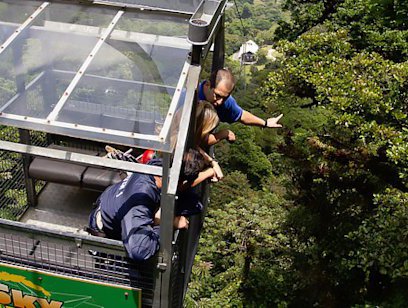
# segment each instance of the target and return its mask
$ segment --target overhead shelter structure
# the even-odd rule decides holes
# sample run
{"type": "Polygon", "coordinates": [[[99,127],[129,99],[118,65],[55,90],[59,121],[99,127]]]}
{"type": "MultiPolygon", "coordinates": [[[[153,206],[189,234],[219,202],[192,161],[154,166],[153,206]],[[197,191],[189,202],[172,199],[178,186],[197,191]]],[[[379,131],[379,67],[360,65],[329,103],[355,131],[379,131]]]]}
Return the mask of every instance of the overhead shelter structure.
{"type": "MultiPolygon", "coordinates": [[[[224,20],[225,0],[149,0],[51,1],[0,0],[0,218],[0,265],[26,269],[36,275],[48,274],[128,287],[132,290],[141,290],[141,306],[158,307],[181,306],[186,291],[203,217],[193,218],[188,232],[173,232],[174,206],[183,153],[192,140],[193,133],[195,92],[199,81],[202,63],[213,44],[212,69],[223,67],[224,57],[224,20]],[[127,258],[121,242],[92,236],[64,227],[64,220],[70,220],[69,214],[55,223],[45,222],[44,217],[53,206],[64,206],[60,213],[68,213],[61,199],[65,188],[69,191],[70,198],[74,198],[67,186],[76,186],[75,210],[87,212],[92,195],[81,195],[86,189],[99,190],[117,180],[118,171],[137,172],[163,176],[163,183],[161,203],[160,253],[146,264],[136,264],[127,258]],[[163,167],[103,158],[103,148],[105,144],[138,150],[152,149],[162,154],[163,167]],[[40,225],[33,221],[44,221],[40,225]]],[[[204,202],[209,188],[202,187],[204,202]]]]}

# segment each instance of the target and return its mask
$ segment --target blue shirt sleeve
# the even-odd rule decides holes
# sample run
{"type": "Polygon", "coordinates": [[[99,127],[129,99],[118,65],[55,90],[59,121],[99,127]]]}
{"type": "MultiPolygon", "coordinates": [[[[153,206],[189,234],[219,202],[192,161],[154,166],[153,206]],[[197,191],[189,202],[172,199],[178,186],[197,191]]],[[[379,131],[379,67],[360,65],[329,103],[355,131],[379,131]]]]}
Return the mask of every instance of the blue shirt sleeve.
{"type": "Polygon", "coordinates": [[[133,207],[124,217],[122,220],[122,240],[130,258],[136,261],[144,261],[152,257],[159,249],[159,226],[153,226],[152,214],[148,208],[142,205],[138,205],[133,207]]]}
{"type": "Polygon", "coordinates": [[[217,107],[216,108],[220,121],[229,123],[233,123],[239,121],[242,115],[243,111],[243,110],[232,96],[230,96],[224,103],[217,107]]]}

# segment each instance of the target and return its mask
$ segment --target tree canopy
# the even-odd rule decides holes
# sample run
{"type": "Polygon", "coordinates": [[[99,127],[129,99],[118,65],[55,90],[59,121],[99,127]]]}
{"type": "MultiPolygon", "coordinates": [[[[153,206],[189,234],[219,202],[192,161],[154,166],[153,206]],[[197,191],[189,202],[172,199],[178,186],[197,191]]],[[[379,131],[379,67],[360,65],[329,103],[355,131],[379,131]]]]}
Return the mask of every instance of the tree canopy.
{"type": "MultiPolygon", "coordinates": [[[[277,60],[251,70],[250,81],[238,82],[235,96],[244,108],[261,116],[283,112],[282,129],[272,131],[233,125],[239,141],[235,145],[223,144],[215,149],[227,174],[225,181],[213,186],[211,203],[188,299],[189,305],[235,307],[313,306],[366,307],[376,306],[405,307],[408,303],[408,201],[408,130],[407,113],[408,100],[407,23],[408,3],[403,1],[357,0],[310,1],[286,0],[283,7],[291,12],[291,19],[281,22],[276,34],[276,45],[281,55],[277,60]]],[[[245,19],[252,18],[251,4],[246,4],[245,19]]]]}

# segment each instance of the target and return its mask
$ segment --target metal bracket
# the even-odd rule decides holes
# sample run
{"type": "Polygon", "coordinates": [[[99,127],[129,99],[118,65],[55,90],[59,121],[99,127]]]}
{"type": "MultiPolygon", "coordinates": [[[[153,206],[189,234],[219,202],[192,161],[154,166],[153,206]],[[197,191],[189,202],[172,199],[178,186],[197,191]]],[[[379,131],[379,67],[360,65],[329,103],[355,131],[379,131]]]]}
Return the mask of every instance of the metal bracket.
{"type": "Polygon", "coordinates": [[[75,238],[75,240],[77,248],[81,248],[82,246],[82,239],[75,238]]]}
{"type": "Polygon", "coordinates": [[[167,268],[167,263],[158,263],[157,265],[157,269],[162,270],[160,271],[165,271],[167,268]]]}

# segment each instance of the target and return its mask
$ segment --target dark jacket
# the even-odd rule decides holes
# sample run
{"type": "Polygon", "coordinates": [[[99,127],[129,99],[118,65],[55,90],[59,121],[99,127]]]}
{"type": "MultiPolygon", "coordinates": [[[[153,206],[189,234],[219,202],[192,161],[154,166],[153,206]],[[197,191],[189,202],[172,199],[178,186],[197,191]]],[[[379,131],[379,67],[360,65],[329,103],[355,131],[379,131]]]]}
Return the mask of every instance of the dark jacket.
{"type": "Polygon", "coordinates": [[[99,198],[103,226],[103,230],[108,238],[122,240],[130,258],[138,261],[147,259],[154,255],[159,248],[159,226],[152,226],[154,214],[159,207],[161,190],[157,187],[153,176],[139,173],[133,173],[122,181],[109,187],[103,192],[99,198]]]}

